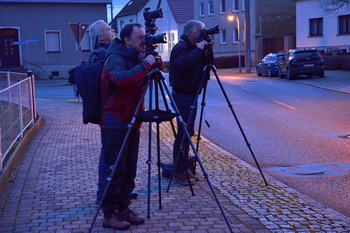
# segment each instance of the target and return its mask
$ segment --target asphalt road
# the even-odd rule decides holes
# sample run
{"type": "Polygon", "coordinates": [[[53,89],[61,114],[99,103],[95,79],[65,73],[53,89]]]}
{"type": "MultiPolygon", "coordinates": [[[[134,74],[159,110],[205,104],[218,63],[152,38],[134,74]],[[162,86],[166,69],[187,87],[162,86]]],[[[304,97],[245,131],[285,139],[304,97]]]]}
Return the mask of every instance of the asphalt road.
{"type": "MultiPolygon", "coordinates": [[[[341,137],[350,134],[349,113],[350,99],[349,95],[308,86],[291,81],[262,77],[257,78],[255,74],[245,74],[240,76],[226,76],[220,77],[238,120],[241,125],[253,152],[264,172],[273,176],[293,188],[330,207],[337,211],[350,217],[350,204],[349,200],[350,194],[350,140],[341,137]]],[[[205,137],[254,166],[256,165],[236,121],[214,76],[208,83],[205,112],[202,117],[211,124],[209,129],[206,124],[202,124],[202,132],[205,137]]]]}

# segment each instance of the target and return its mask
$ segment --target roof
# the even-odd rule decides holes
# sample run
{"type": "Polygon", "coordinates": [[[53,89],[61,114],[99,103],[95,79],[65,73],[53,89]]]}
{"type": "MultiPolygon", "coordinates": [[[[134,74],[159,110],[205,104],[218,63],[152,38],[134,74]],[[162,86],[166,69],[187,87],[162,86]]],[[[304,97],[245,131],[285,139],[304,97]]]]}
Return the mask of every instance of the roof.
{"type": "Polygon", "coordinates": [[[126,16],[129,15],[133,15],[139,13],[149,1],[150,0],[130,0],[122,9],[117,15],[116,17],[126,16]]]}
{"type": "Polygon", "coordinates": [[[0,0],[0,3],[20,3],[18,4],[25,3],[49,3],[66,4],[111,4],[112,2],[112,0],[0,0]]]}
{"type": "Polygon", "coordinates": [[[167,0],[169,7],[172,13],[174,18],[177,23],[185,23],[185,22],[194,18],[194,1],[184,0],[167,0]]]}

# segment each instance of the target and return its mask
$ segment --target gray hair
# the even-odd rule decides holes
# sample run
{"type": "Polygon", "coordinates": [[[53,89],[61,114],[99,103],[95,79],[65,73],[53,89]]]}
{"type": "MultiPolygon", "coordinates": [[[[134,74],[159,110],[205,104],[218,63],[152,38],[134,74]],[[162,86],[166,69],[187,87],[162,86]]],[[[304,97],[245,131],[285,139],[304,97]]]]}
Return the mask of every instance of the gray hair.
{"type": "Polygon", "coordinates": [[[184,24],[183,33],[184,34],[188,36],[190,31],[195,31],[197,26],[203,26],[204,28],[205,24],[203,22],[196,20],[190,20],[188,21],[184,24]]]}
{"type": "Polygon", "coordinates": [[[95,22],[89,27],[89,29],[90,37],[93,44],[95,44],[97,36],[100,34],[101,27],[100,26],[101,24],[105,24],[107,23],[103,20],[99,20],[95,22]]]}

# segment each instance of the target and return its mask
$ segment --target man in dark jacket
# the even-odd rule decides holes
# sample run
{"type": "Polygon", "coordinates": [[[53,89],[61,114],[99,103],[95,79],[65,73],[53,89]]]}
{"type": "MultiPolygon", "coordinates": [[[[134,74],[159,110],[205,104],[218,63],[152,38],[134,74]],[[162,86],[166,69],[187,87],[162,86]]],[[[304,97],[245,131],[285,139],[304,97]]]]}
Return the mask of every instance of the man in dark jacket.
{"type": "MultiPolygon", "coordinates": [[[[194,123],[196,115],[197,105],[195,102],[195,97],[200,85],[204,63],[204,52],[207,42],[201,39],[200,31],[205,27],[204,23],[196,20],[191,20],[186,22],[180,40],[174,47],[171,52],[170,58],[169,77],[172,88],[172,94],[180,113],[187,125],[187,129],[192,137],[194,134],[194,123]],[[189,120],[192,105],[195,104],[195,108],[189,120]]],[[[175,167],[174,180],[175,180],[182,184],[188,184],[187,178],[185,172],[185,168],[181,158],[179,158],[175,167]]],[[[175,163],[176,159],[179,154],[179,148],[184,132],[182,126],[178,123],[178,133],[173,148],[173,162],[175,163]]],[[[189,149],[189,144],[186,138],[182,146],[184,153],[180,155],[184,158],[187,168],[189,167],[188,155],[189,149]]],[[[192,183],[193,183],[199,179],[189,170],[188,171],[189,176],[192,183]]]]}
{"type": "MultiPolygon", "coordinates": [[[[100,118],[102,149],[106,166],[105,172],[108,177],[110,175],[128,130],[128,127],[144,90],[144,83],[146,79],[146,74],[151,70],[151,66],[155,63],[155,59],[151,54],[144,58],[140,54],[144,52],[145,46],[144,38],[146,34],[145,31],[140,24],[128,24],[121,30],[120,39],[115,39],[107,50],[107,58],[102,72],[101,81],[101,100],[105,101],[102,107],[100,118]]],[[[129,228],[130,224],[137,225],[144,223],[144,218],[140,217],[133,211],[128,208],[130,203],[130,194],[135,186],[134,180],[136,176],[137,161],[141,122],[136,121],[132,129],[125,148],[117,165],[115,174],[112,178],[104,200],[101,206],[104,214],[103,226],[119,230],[125,230],[129,228]]],[[[145,111],[143,102],[139,111],[145,111]]]]}

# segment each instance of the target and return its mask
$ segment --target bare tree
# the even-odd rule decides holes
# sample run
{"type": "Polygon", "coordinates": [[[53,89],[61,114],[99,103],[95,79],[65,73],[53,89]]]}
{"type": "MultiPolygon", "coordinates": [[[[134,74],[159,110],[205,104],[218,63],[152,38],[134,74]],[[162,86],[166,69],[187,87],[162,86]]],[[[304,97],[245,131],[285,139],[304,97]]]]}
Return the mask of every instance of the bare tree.
{"type": "Polygon", "coordinates": [[[326,13],[335,13],[345,9],[350,8],[350,0],[319,0],[320,7],[325,10],[326,13]]]}

